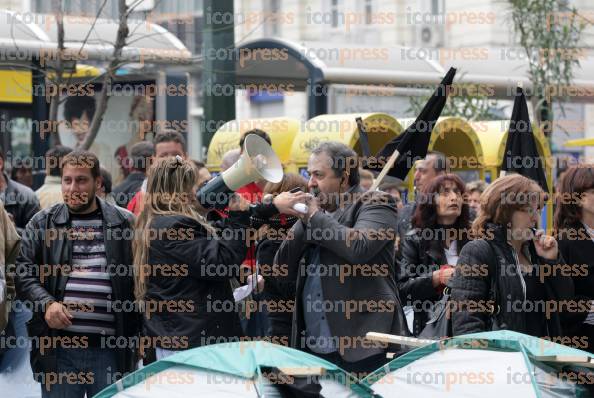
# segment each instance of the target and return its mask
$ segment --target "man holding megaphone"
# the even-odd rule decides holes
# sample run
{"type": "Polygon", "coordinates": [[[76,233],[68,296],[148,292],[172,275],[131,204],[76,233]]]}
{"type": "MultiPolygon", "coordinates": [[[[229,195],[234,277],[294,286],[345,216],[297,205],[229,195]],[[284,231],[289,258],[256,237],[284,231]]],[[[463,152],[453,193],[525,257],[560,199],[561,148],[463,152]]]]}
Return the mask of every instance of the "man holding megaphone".
{"type": "Polygon", "coordinates": [[[386,362],[386,347],[371,346],[363,338],[368,331],[376,331],[407,336],[408,332],[394,279],[394,260],[393,255],[397,214],[393,199],[389,195],[379,191],[362,192],[359,183],[357,155],[352,149],[339,142],[324,142],[312,151],[308,164],[310,198],[307,202],[307,211],[292,228],[293,239],[284,240],[276,255],[274,265],[288,268],[288,279],[296,279],[296,292],[291,339],[292,346],[317,355],[361,376],[378,368],[386,362]]]}

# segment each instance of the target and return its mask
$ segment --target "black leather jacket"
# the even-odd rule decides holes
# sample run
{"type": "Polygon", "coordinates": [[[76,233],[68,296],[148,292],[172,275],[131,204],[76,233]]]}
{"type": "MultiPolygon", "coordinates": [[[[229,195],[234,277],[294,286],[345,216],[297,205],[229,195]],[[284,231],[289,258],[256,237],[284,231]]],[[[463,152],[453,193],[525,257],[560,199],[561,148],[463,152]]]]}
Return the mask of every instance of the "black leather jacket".
{"type": "Polygon", "coordinates": [[[15,225],[19,234],[22,234],[24,228],[29,221],[40,209],[39,200],[32,189],[11,179],[5,174],[4,174],[7,184],[5,191],[0,196],[0,200],[3,201],[5,210],[14,218],[15,225]]]}
{"type": "MultiPolygon", "coordinates": [[[[401,301],[403,306],[412,306],[414,311],[413,334],[418,335],[423,329],[429,318],[430,303],[434,303],[441,298],[441,293],[433,285],[433,272],[439,270],[441,265],[447,264],[445,253],[440,241],[423,239],[422,230],[415,228],[407,233],[400,245],[400,257],[397,264],[396,281],[401,301]]],[[[466,241],[458,241],[458,250],[465,246],[466,241]]]]}
{"type": "MultiPolygon", "coordinates": [[[[514,309],[511,303],[526,301],[523,278],[517,269],[517,260],[512,246],[507,242],[506,229],[500,225],[488,224],[486,229],[492,239],[479,239],[469,242],[461,251],[455,275],[450,281],[451,293],[451,300],[461,305],[452,314],[453,335],[458,335],[486,331],[490,330],[489,312],[475,306],[473,311],[469,306],[462,306],[463,303],[479,303],[494,297],[490,295],[492,274],[496,272],[497,299],[498,311],[496,318],[498,328],[524,333],[528,330],[525,313],[514,309]],[[482,271],[470,272],[470,266],[485,266],[482,271]],[[461,269],[460,264],[467,267],[461,269]]],[[[575,300],[573,281],[570,276],[565,276],[558,273],[544,277],[545,297],[546,301],[575,300]]],[[[561,317],[566,315],[555,311],[546,322],[548,336],[555,338],[562,336],[561,317]]],[[[536,255],[534,244],[530,241],[528,248],[534,265],[544,265],[565,264],[560,251],[557,260],[546,260],[536,255]]]]}
{"type": "MultiPolygon", "coordinates": [[[[35,305],[32,319],[26,324],[31,337],[53,336],[60,332],[49,328],[44,319],[45,309],[52,301],[63,301],[66,284],[68,279],[67,268],[62,266],[71,264],[72,242],[65,233],[70,226],[70,218],[67,206],[62,203],[45,209],[35,215],[27,225],[23,233],[20,253],[17,259],[15,280],[18,298],[35,305]],[[42,279],[40,276],[40,269],[44,271],[42,279]]],[[[134,302],[131,241],[133,221],[133,214],[121,208],[115,207],[97,198],[103,217],[103,224],[105,240],[105,251],[113,289],[113,299],[125,304],[130,311],[114,311],[116,322],[116,336],[134,337],[138,334],[140,317],[132,306],[134,302]]],[[[42,372],[55,371],[55,354],[53,349],[45,350],[43,356],[34,343],[31,354],[31,365],[38,378],[42,372]]],[[[127,372],[134,369],[136,348],[133,343],[126,348],[118,350],[118,372],[127,372]]]]}

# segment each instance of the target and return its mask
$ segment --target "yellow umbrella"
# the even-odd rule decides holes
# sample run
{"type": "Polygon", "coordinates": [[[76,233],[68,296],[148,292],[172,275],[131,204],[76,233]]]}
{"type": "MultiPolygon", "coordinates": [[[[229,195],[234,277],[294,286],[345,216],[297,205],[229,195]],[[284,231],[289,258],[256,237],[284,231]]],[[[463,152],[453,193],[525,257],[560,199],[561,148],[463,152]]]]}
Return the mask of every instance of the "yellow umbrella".
{"type": "Polygon", "coordinates": [[[594,146],[594,138],[586,138],[584,139],[577,139],[566,141],[563,146],[575,147],[584,146],[594,146]]]}

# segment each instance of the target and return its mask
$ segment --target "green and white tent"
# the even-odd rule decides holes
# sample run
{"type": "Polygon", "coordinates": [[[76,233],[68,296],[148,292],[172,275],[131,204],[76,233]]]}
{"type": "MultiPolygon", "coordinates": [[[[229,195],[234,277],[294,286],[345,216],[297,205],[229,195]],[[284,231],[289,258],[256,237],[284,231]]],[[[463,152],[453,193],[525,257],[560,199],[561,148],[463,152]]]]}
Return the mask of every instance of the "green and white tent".
{"type": "Polygon", "coordinates": [[[153,363],[136,371],[101,391],[95,398],[161,398],[220,397],[281,397],[281,389],[292,388],[293,392],[311,388],[321,388],[320,394],[324,397],[372,397],[371,389],[367,386],[358,384],[358,380],[335,365],[312,355],[279,345],[260,341],[256,342],[239,342],[210,345],[180,352],[153,363]]]}
{"type": "MultiPolygon", "coordinates": [[[[594,361],[588,352],[511,331],[497,331],[464,335],[423,345],[413,350],[395,359],[363,379],[361,383],[371,387],[374,393],[385,398],[400,397],[462,398],[467,397],[494,398],[532,398],[589,397],[594,384],[594,361]]],[[[396,336],[390,336],[400,341],[407,338],[396,336]]],[[[384,341],[391,340],[387,336],[384,341]]]]}

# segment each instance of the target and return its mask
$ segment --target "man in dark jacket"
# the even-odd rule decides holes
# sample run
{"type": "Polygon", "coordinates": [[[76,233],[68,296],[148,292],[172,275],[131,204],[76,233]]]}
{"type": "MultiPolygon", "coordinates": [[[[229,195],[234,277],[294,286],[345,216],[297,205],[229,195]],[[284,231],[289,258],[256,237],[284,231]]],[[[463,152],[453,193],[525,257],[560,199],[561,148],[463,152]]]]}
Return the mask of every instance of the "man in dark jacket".
{"type": "Polygon", "coordinates": [[[25,226],[32,216],[40,210],[39,202],[33,190],[26,186],[15,181],[8,177],[5,166],[6,158],[3,150],[0,147],[0,201],[4,202],[4,207],[14,222],[18,232],[21,233],[25,226]]]}
{"type": "Polygon", "coordinates": [[[121,207],[126,208],[129,202],[140,189],[144,180],[146,177],[146,172],[150,164],[150,160],[154,155],[154,145],[148,141],[142,141],[133,145],[130,150],[130,155],[132,163],[131,173],[118,185],[114,187],[112,193],[117,205],[121,207]]]}
{"type": "Polygon", "coordinates": [[[292,346],[311,352],[359,375],[374,370],[386,362],[386,346],[373,344],[363,339],[368,331],[409,335],[395,284],[393,253],[397,212],[391,197],[379,191],[363,193],[358,186],[359,181],[357,154],[342,143],[326,142],[314,149],[308,163],[309,182],[307,187],[315,196],[308,202],[308,212],[291,229],[293,239],[286,239],[280,246],[274,264],[288,269],[288,275],[296,281],[296,296],[291,339],[292,346]]]}
{"type": "MultiPolygon", "coordinates": [[[[425,158],[425,159],[418,161],[415,168],[414,183],[417,195],[422,192],[425,186],[428,185],[431,180],[447,171],[447,160],[444,154],[437,152],[429,152],[425,158]]],[[[405,205],[399,213],[397,231],[400,243],[404,240],[406,234],[412,229],[411,220],[416,208],[417,204],[416,200],[405,205]]]]}
{"type": "Polygon", "coordinates": [[[23,236],[20,254],[17,259],[16,284],[19,297],[34,304],[34,315],[27,328],[32,339],[31,364],[35,379],[42,384],[42,396],[47,397],[91,397],[133,368],[135,343],[134,338],[138,329],[138,316],[134,305],[131,246],[133,217],[130,212],[112,206],[95,196],[101,184],[99,161],[94,154],[84,151],[75,151],[64,157],[62,172],[62,190],[65,203],[52,206],[35,215],[27,225],[23,236]]]}

